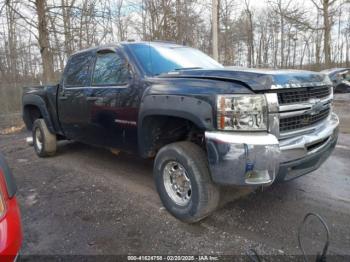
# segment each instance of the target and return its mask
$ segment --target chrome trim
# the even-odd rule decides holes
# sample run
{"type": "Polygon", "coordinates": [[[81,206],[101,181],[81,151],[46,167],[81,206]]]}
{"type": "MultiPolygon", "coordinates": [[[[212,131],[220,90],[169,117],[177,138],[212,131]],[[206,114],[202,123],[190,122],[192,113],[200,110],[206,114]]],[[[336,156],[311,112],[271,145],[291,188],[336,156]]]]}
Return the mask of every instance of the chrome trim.
{"type": "Polygon", "coordinates": [[[299,159],[316,152],[322,148],[322,146],[318,147],[312,151],[308,151],[307,147],[311,146],[325,139],[332,137],[339,124],[339,119],[336,114],[332,113],[328,120],[325,121],[321,124],[315,127],[313,131],[307,134],[292,137],[288,139],[280,140],[281,157],[280,160],[282,162],[287,162],[299,159]]]}
{"type": "Polygon", "coordinates": [[[277,145],[279,144],[278,140],[274,135],[263,132],[252,133],[234,132],[205,132],[205,138],[220,142],[233,144],[234,143],[244,144],[257,145],[277,145]]]}
{"type": "MultiPolygon", "coordinates": [[[[286,112],[282,112],[279,114],[280,118],[281,119],[296,116],[302,115],[306,115],[311,112],[309,111],[313,108],[311,106],[310,108],[297,111],[286,112]]],[[[326,103],[324,104],[323,105],[323,109],[322,107],[321,111],[325,109],[331,108],[330,103],[326,103]]]]}
{"type": "Polygon", "coordinates": [[[266,93],[265,95],[268,106],[269,113],[279,112],[279,104],[278,97],[277,93],[266,93]]]}
{"type": "Polygon", "coordinates": [[[280,152],[278,139],[274,135],[263,132],[256,133],[212,132],[206,131],[205,135],[207,150],[208,160],[212,178],[215,183],[226,185],[238,185],[242,186],[247,185],[269,185],[275,180],[278,169],[280,152]]]}
{"type": "MultiPolygon", "coordinates": [[[[291,111],[307,109],[311,109],[314,104],[311,99],[309,102],[304,102],[295,104],[279,105],[278,110],[280,112],[291,111]]],[[[326,104],[331,103],[333,100],[333,95],[331,95],[319,101],[320,102],[326,104]]]]}
{"type": "Polygon", "coordinates": [[[137,122],[135,121],[131,121],[119,119],[115,119],[114,122],[118,124],[128,125],[137,126],[137,122]]]}
{"type": "Polygon", "coordinates": [[[278,113],[273,113],[268,115],[268,132],[272,134],[278,138],[279,136],[280,138],[280,118],[278,113]]]}
{"type": "Polygon", "coordinates": [[[76,87],[64,87],[65,92],[66,91],[73,90],[90,89],[125,89],[131,86],[128,83],[127,85],[113,86],[92,86],[76,87]]]}
{"type": "Polygon", "coordinates": [[[277,137],[279,137],[279,115],[278,113],[279,109],[279,105],[277,93],[267,93],[265,94],[268,107],[268,132],[276,136],[277,137]]]}
{"type": "Polygon", "coordinates": [[[275,90],[278,89],[298,88],[309,87],[319,87],[332,85],[332,83],[329,79],[329,81],[317,82],[311,82],[295,83],[291,83],[279,85],[280,84],[275,85],[271,85],[271,89],[275,90]]]}

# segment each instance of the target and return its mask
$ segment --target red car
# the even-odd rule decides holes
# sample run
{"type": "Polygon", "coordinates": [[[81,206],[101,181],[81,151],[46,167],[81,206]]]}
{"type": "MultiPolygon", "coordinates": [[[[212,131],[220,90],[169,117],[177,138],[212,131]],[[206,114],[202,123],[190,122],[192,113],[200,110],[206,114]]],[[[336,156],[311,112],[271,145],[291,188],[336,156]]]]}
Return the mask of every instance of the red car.
{"type": "Polygon", "coordinates": [[[2,154],[0,152],[0,261],[5,262],[15,261],[18,255],[21,246],[22,240],[22,231],[21,227],[20,214],[15,194],[17,189],[14,178],[2,154]]]}

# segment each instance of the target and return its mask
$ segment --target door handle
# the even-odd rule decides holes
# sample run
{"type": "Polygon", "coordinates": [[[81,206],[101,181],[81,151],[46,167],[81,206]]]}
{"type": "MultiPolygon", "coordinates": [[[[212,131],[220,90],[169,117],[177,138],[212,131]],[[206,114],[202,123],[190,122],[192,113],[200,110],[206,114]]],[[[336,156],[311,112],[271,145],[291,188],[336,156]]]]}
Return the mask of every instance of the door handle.
{"type": "Polygon", "coordinates": [[[89,101],[95,101],[99,99],[99,97],[95,97],[91,96],[92,97],[87,97],[86,100],[89,101]]]}
{"type": "Polygon", "coordinates": [[[62,100],[67,100],[69,98],[67,96],[63,95],[64,96],[59,96],[59,99],[62,100]]]}

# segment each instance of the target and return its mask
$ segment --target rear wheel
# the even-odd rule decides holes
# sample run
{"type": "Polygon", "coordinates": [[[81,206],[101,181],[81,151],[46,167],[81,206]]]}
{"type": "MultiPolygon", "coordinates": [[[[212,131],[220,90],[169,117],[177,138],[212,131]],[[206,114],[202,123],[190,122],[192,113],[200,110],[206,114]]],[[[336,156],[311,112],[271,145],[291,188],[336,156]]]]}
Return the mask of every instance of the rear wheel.
{"type": "Polygon", "coordinates": [[[57,146],[57,142],[56,135],[52,134],[48,129],[44,120],[42,119],[38,119],[34,121],[32,132],[34,148],[36,153],[39,157],[45,157],[54,155],[56,152],[57,146]]]}
{"type": "Polygon", "coordinates": [[[219,189],[211,180],[205,152],[198,146],[189,142],[177,142],[163,147],[158,153],[155,160],[154,169],[154,176],[157,189],[163,204],[170,213],[179,219],[185,222],[192,223],[198,221],[211,214],[217,207],[219,203],[219,189]]]}

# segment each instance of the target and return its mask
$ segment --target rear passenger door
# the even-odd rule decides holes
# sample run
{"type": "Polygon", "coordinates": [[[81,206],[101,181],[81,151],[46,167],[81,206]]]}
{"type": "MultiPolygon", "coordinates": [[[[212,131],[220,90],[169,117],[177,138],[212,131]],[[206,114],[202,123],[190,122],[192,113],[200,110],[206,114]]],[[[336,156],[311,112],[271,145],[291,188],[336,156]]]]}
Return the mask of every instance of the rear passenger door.
{"type": "Polygon", "coordinates": [[[88,134],[85,131],[89,124],[89,112],[87,99],[91,94],[91,90],[86,87],[90,87],[93,62],[94,57],[92,52],[84,52],[73,55],[69,60],[66,66],[60,85],[57,99],[58,109],[58,114],[61,126],[67,138],[83,142],[87,142],[88,138],[88,134]]]}

